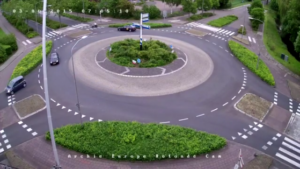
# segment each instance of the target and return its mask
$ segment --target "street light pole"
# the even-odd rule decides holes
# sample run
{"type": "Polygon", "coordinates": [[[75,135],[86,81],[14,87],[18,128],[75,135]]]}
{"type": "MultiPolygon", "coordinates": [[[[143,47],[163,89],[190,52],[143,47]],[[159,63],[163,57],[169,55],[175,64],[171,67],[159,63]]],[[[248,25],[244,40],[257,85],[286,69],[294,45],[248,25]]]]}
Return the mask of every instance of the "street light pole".
{"type": "Polygon", "coordinates": [[[81,126],[82,124],[83,126],[82,117],[81,110],[80,108],[79,99],[77,86],[75,72],[74,65],[73,54],[73,50],[74,48],[77,44],[79,42],[83,39],[87,37],[88,36],[83,36],[82,38],[77,41],[74,45],[71,50],[72,65],[73,71],[73,75],[74,81],[76,92],[77,102],[76,106],[77,106],[80,117],[81,126]]]}
{"type": "MultiPolygon", "coordinates": [[[[260,46],[259,48],[259,52],[257,62],[256,69],[258,69],[259,62],[260,58],[260,46]]],[[[251,19],[259,21],[263,24],[264,22],[258,19],[257,19],[250,17],[248,18],[251,19]]]]}
{"type": "Polygon", "coordinates": [[[35,13],[36,24],[36,28],[38,32],[38,28],[37,17],[38,12],[36,7],[38,3],[38,1],[35,5],[35,9],[36,15],[35,13]]]}
{"type": "Polygon", "coordinates": [[[85,11],[84,4],[84,0],[81,2],[83,2],[83,6],[84,14],[83,13],[85,19],[85,11]]]}
{"type": "Polygon", "coordinates": [[[52,167],[56,168],[61,168],[60,165],[57,151],[56,146],[54,134],[53,129],[52,119],[51,115],[50,104],[49,94],[48,87],[47,72],[46,53],[46,24],[47,6],[47,0],[44,0],[43,7],[43,15],[42,34],[42,45],[43,63],[43,72],[44,84],[45,96],[47,113],[49,129],[50,133],[53,151],[56,164],[56,165],[52,167]]]}

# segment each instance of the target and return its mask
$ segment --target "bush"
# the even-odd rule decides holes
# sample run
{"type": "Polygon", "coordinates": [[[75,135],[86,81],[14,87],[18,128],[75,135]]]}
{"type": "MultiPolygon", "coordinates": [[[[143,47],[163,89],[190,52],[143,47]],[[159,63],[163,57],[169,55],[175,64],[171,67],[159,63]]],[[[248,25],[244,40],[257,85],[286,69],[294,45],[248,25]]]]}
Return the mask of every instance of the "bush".
{"type": "Polygon", "coordinates": [[[211,21],[207,24],[209,25],[217,27],[222,27],[226,25],[228,25],[237,20],[238,20],[238,17],[233,15],[229,15],[224,17],[222,17],[211,21]]]}
{"type": "MultiPolygon", "coordinates": [[[[0,44],[4,49],[7,55],[8,56],[10,56],[12,53],[13,52],[11,46],[7,45],[0,44]]],[[[8,59],[8,57],[6,58],[8,59]]]]}
{"type": "Polygon", "coordinates": [[[4,45],[0,45],[0,64],[4,63],[8,58],[7,54],[3,46],[4,45]]]}
{"type": "MultiPolygon", "coordinates": [[[[171,24],[163,23],[146,23],[142,25],[147,25],[151,27],[152,28],[161,28],[168,27],[172,27],[172,26],[171,24]]],[[[122,23],[118,24],[113,24],[109,25],[109,27],[118,28],[118,27],[122,27],[128,25],[132,25],[132,23],[122,23]]]]}
{"type": "Polygon", "coordinates": [[[163,66],[170,63],[175,60],[178,56],[174,53],[171,53],[171,51],[170,47],[165,44],[165,43],[158,41],[151,40],[143,42],[143,49],[141,52],[140,48],[140,44],[139,40],[127,39],[123,41],[116,42],[111,45],[112,49],[108,58],[113,62],[119,65],[129,67],[138,67],[145,68],[163,66]],[[132,60],[137,60],[138,58],[141,59],[141,63],[137,65],[132,64],[132,60]]]}
{"type": "MultiPolygon", "coordinates": [[[[50,20],[52,19],[47,18],[46,22],[46,26],[53,29],[57,29],[62,28],[67,26],[66,24],[58,22],[59,21],[50,20]]],[[[42,24],[42,17],[37,17],[37,22],[41,24],[42,24]]],[[[30,18],[34,21],[36,21],[35,18],[30,18]]]]}
{"type": "Polygon", "coordinates": [[[154,19],[161,18],[161,12],[157,7],[153,5],[149,6],[148,5],[144,5],[142,9],[143,13],[149,13],[149,19],[154,19]]]}
{"type": "Polygon", "coordinates": [[[18,20],[15,16],[11,15],[9,15],[3,12],[4,13],[2,13],[5,18],[6,18],[9,23],[22,33],[28,38],[29,38],[29,39],[37,36],[40,35],[36,32],[23,21],[22,20],[18,20]]]}
{"type": "MultiPolygon", "coordinates": [[[[40,45],[37,47],[29,53],[18,63],[13,72],[11,78],[12,79],[20,75],[25,76],[31,72],[33,70],[40,64],[41,64],[43,58],[42,57],[42,45],[40,45]]],[[[52,41],[48,41],[46,44],[46,54],[48,55],[50,52],[52,48],[52,41]]]]}
{"type": "Polygon", "coordinates": [[[262,22],[258,21],[259,20],[263,21],[264,21],[264,9],[262,8],[252,8],[251,11],[251,16],[256,19],[258,19],[258,20],[254,20],[253,18],[251,21],[251,25],[254,31],[255,29],[255,31],[258,30],[260,24],[262,24],[262,22]]]}
{"type": "Polygon", "coordinates": [[[255,53],[251,51],[242,45],[234,41],[228,41],[229,47],[234,55],[249,69],[264,81],[270,85],[275,87],[275,83],[274,78],[269,69],[264,62],[260,59],[259,61],[259,65],[258,69],[256,69],[258,57],[255,53]]]}
{"type": "Polygon", "coordinates": [[[238,33],[241,34],[246,35],[247,33],[246,28],[245,27],[241,27],[238,29],[238,33]]]}
{"type": "Polygon", "coordinates": [[[60,15],[74,20],[76,20],[82,22],[87,22],[94,21],[92,19],[88,18],[84,18],[70,14],[64,13],[60,15]]]}
{"type": "Polygon", "coordinates": [[[12,52],[17,51],[18,49],[17,41],[14,34],[10,34],[0,37],[0,44],[7,45],[11,47],[12,52]]]}
{"type": "Polygon", "coordinates": [[[200,20],[204,18],[210,17],[214,15],[213,13],[202,13],[204,14],[200,13],[202,14],[196,14],[189,17],[188,20],[195,21],[200,20]]]}
{"type": "MultiPolygon", "coordinates": [[[[181,155],[185,157],[209,153],[222,148],[226,145],[226,139],[216,135],[183,127],[151,123],[145,124],[134,122],[92,122],[84,123],[82,128],[80,124],[68,125],[54,130],[54,134],[56,143],[64,147],[81,153],[114,160],[149,161],[166,159],[171,158],[180,158],[181,155]]],[[[48,131],[46,134],[46,140],[51,140],[50,135],[48,131]]]]}
{"type": "Polygon", "coordinates": [[[271,0],[270,4],[270,8],[273,10],[278,12],[279,10],[279,8],[277,0],[271,0]]]}
{"type": "Polygon", "coordinates": [[[142,13],[142,10],[137,9],[135,10],[134,10],[133,14],[133,18],[136,20],[140,20],[140,13],[142,13]]]}

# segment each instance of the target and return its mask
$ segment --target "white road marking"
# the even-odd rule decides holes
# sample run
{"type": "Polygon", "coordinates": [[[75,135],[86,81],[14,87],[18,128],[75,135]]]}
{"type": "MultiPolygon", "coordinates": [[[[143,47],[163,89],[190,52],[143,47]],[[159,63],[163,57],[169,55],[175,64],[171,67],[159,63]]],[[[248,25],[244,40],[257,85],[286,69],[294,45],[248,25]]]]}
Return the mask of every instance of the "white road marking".
{"type": "Polygon", "coordinates": [[[33,130],[30,128],[27,129],[28,133],[29,132],[33,130]]]}
{"type": "Polygon", "coordinates": [[[300,150],[293,146],[285,142],[284,142],[281,144],[285,146],[290,149],[291,149],[296,152],[299,153],[300,153],[300,150]]]}
{"type": "Polygon", "coordinates": [[[184,121],[189,119],[187,118],[183,118],[185,119],[181,119],[178,121],[184,121]]]}
{"type": "Polygon", "coordinates": [[[232,139],[235,140],[235,137],[232,136],[232,139]]]}
{"type": "Polygon", "coordinates": [[[219,109],[217,108],[210,111],[213,112],[219,109]]]}
{"type": "Polygon", "coordinates": [[[287,137],[285,137],[284,140],[300,148],[300,144],[294,141],[287,137]]]}
{"type": "Polygon", "coordinates": [[[239,137],[241,134],[242,136],[242,134],[238,132],[239,137]]]}
{"type": "Polygon", "coordinates": [[[266,150],[268,147],[264,145],[262,148],[262,149],[266,150]]]}
{"type": "Polygon", "coordinates": [[[279,133],[276,134],[277,137],[281,137],[281,134],[279,133]]]}
{"type": "Polygon", "coordinates": [[[21,121],[19,121],[18,124],[23,124],[23,122],[21,121]]]}
{"type": "Polygon", "coordinates": [[[231,100],[233,100],[237,97],[235,95],[231,100]]]}
{"type": "Polygon", "coordinates": [[[258,128],[254,127],[253,129],[254,131],[258,131],[258,128]]]}
{"type": "Polygon", "coordinates": [[[41,86],[40,87],[43,91],[43,87],[41,86]]]}
{"type": "Polygon", "coordinates": [[[21,127],[26,128],[28,126],[25,124],[21,127]]]}
{"type": "Polygon", "coordinates": [[[272,140],[276,141],[278,139],[275,137],[273,137],[272,140]]]}
{"type": "Polygon", "coordinates": [[[1,138],[6,138],[6,134],[5,134],[1,136],[3,137],[1,138]]]}
{"type": "Polygon", "coordinates": [[[209,40],[205,40],[208,42],[209,42],[209,40]]]}
{"type": "Polygon", "coordinates": [[[67,107],[63,106],[62,105],[62,109],[65,109],[67,107]]]}
{"type": "Polygon", "coordinates": [[[51,98],[51,101],[56,102],[55,100],[51,98]]]}
{"type": "Polygon", "coordinates": [[[253,126],[251,125],[248,126],[251,128],[253,128],[253,126]]]}
{"type": "Polygon", "coordinates": [[[252,38],[254,43],[256,43],[256,42],[255,38],[252,38]]]}
{"type": "Polygon", "coordinates": [[[171,122],[169,121],[165,121],[167,122],[160,122],[160,124],[166,124],[171,122]]]}
{"type": "Polygon", "coordinates": [[[79,113],[75,112],[74,115],[77,115],[79,113]]]}
{"type": "Polygon", "coordinates": [[[1,154],[4,150],[2,147],[0,150],[0,152],[1,154]]]}
{"type": "Polygon", "coordinates": [[[10,141],[7,139],[3,141],[5,142],[4,143],[6,144],[10,141]]]}
{"type": "Polygon", "coordinates": [[[259,123],[255,122],[253,123],[256,125],[259,123]]]}
{"type": "Polygon", "coordinates": [[[242,129],[246,132],[247,132],[247,129],[242,129]]]}
{"type": "Polygon", "coordinates": [[[245,135],[243,135],[242,138],[246,139],[249,138],[245,135]]]}
{"type": "Polygon", "coordinates": [[[86,115],[82,115],[82,118],[86,117],[84,116],[86,115]]]}
{"type": "Polygon", "coordinates": [[[252,42],[251,39],[252,38],[248,36],[249,41],[252,42]]]}
{"type": "Polygon", "coordinates": [[[231,36],[235,33],[234,32],[229,35],[230,36],[231,36]]]}
{"type": "Polygon", "coordinates": [[[238,94],[242,91],[240,90],[239,90],[238,94]]]}
{"type": "Polygon", "coordinates": [[[94,119],[93,117],[90,117],[90,121],[94,119]]]}
{"type": "Polygon", "coordinates": [[[251,135],[254,133],[252,131],[248,131],[248,134],[251,135]]]}
{"type": "Polygon", "coordinates": [[[73,110],[69,109],[68,108],[68,112],[71,112],[73,110]]]}
{"type": "Polygon", "coordinates": [[[98,122],[100,122],[104,120],[98,119],[98,122]]]}
{"type": "Polygon", "coordinates": [[[28,42],[30,45],[31,43],[31,41],[27,40],[25,41],[28,42]]]}
{"type": "Polygon", "coordinates": [[[11,147],[10,143],[9,145],[6,146],[7,149],[10,149],[11,147]]]}
{"type": "Polygon", "coordinates": [[[280,146],[279,151],[281,151],[286,154],[298,160],[300,160],[300,158],[296,155],[293,153],[292,153],[281,147],[280,146]]]}
{"type": "Polygon", "coordinates": [[[38,134],[37,132],[33,132],[32,135],[34,136],[38,134]]]}
{"type": "Polygon", "coordinates": [[[294,164],[293,165],[298,167],[299,168],[300,168],[300,164],[296,162],[295,161],[290,159],[291,158],[288,158],[285,156],[279,153],[276,153],[276,156],[290,163],[290,164],[294,164]]]}
{"type": "Polygon", "coordinates": [[[201,115],[197,115],[196,117],[200,117],[206,114],[199,114],[201,115]]]}
{"type": "Polygon", "coordinates": [[[267,144],[271,146],[272,144],[272,142],[268,141],[267,144]]]}
{"type": "Polygon", "coordinates": [[[226,49],[225,51],[228,53],[228,51],[226,49]]]}
{"type": "Polygon", "coordinates": [[[220,46],[219,46],[222,50],[224,48],[220,46]]]}
{"type": "Polygon", "coordinates": [[[39,79],[39,75],[38,73],[38,77],[39,79]]]}
{"type": "Polygon", "coordinates": [[[227,102],[222,105],[224,106],[228,104],[229,103],[227,102]]]}
{"type": "Polygon", "coordinates": [[[26,46],[27,44],[23,41],[22,43],[26,46]]]}
{"type": "Polygon", "coordinates": [[[215,45],[216,45],[216,43],[212,43],[215,45]]]}
{"type": "Polygon", "coordinates": [[[259,124],[258,127],[262,128],[264,126],[261,124],[259,124]]]}
{"type": "Polygon", "coordinates": [[[40,84],[40,80],[38,80],[39,85],[40,84]]]}
{"type": "Polygon", "coordinates": [[[58,102],[56,106],[60,106],[60,104],[58,102]]]}

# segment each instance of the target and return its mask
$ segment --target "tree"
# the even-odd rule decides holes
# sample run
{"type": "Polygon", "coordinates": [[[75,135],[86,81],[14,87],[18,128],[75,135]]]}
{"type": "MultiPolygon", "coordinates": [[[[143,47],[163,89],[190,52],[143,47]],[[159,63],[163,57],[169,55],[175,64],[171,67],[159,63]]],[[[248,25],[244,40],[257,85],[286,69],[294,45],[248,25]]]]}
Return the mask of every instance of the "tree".
{"type": "Polygon", "coordinates": [[[215,13],[215,9],[218,8],[219,8],[220,4],[219,0],[212,0],[212,6],[214,10],[215,13]]]}
{"type": "Polygon", "coordinates": [[[202,9],[202,13],[203,13],[205,8],[207,10],[211,9],[213,4],[212,5],[212,0],[196,0],[197,6],[198,9],[202,9]]]}
{"type": "Polygon", "coordinates": [[[224,8],[228,5],[229,1],[230,0],[219,0],[219,5],[220,3],[219,7],[221,8],[224,8]]]}
{"type": "Polygon", "coordinates": [[[278,12],[279,11],[279,7],[277,1],[278,0],[272,0],[270,4],[271,9],[273,9],[273,10],[278,12]]]}
{"type": "Polygon", "coordinates": [[[251,11],[251,15],[253,19],[251,21],[252,28],[255,30],[257,30],[260,24],[262,24],[262,23],[264,20],[264,9],[260,8],[253,8],[251,11]]]}
{"type": "Polygon", "coordinates": [[[181,0],[162,0],[162,2],[164,2],[170,6],[171,6],[171,15],[173,13],[172,9],[174,5],[175,7],[176,5],[176,7],[180,5],[181,4],[181,0]]]}
{"type": "Polygon", "coordinates": [[[300,55],[300,28],[299,26],[299,30],[297,38],[295,42],[294,43],[294,47],[296,52],[299,53],[299,57],[300,55]]]}
{"type": "Polygon", "coordinates": [[[66,12],[67,12],[66,9],[69,8],[70,4],[70,1],[66,0],[49,0],[49,4],[53,5],[50,7],[53,9],[54,9],[56,10],[52,12],[55,12],[55,15],[58,15],[60,24],[60,28],[61,26],[61,15],[66,12]]]}
{"type": "Polygon", "coordinates": [[[253,0],[250,6],[249,8],[248,6],[248,10],[249,14],[251,14],[251,10],[255,8],[263,8],[263,3],[262,5],[261,0],[253,0]]]}
{"type": "Polygon", "coordinates": [[[183,11],[194,14],[197,12],[197,4],[192,0],[182,0],[181,3],[183,7],[183,11]]]}

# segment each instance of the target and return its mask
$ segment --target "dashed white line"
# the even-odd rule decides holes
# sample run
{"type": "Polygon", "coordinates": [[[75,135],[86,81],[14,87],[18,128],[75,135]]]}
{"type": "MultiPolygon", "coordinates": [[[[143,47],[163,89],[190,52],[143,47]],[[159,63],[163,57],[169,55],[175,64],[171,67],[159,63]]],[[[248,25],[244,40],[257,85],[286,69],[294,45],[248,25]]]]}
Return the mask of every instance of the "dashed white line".
{"type": "Polygon", "coordinates": [[[23,124],[23,122],[21,121],[19,121],[18,124],[23,124]]]}
{"type": "Polygon", "coordinates": [[[179,121],[184,121],[189,119],[187,118],[183,118],[185,119],[179,119],[179,121]]]}
{"type": "Polygon", "coordinates": [[[210,111],[213,112],[219,109],[217,108],[210,111]]]}
{"type": "Polygon", "coordinates": [[[199,114],[201,115],[197,115],[196,117],[200,117],[206,114],[199,114]]]}
{"type": "Polygon", "coordinates": [[[25,124],[21,127],[26,128],[28,126],[25,124]]]}
{"type": "Polygon", "coordinates": [[[240,90],[239,90],[238,94],[242,91],[240,90]]]}
{"type": "Polygon", "coordinates": [[[51,98],[51,101],[56,102],[55,100],[51,98]]]}
{"type": "Polygon", "coordinates": [[[212,43],[215,45],[216,45],[216,43],[212,43]]]}
{"type": "Polygon", "coordinates": [[[237,97],[235,95],[231,100],[233,100],[237,97]]]}
{"type": "Polygon", "coordinates": [[[224,48],[220,46],[219,46],[222,50],[224,48]]]}
{"type": "Polygon", "coordinates": [[[171,122],[169,121],[165,121],[167,122],[160,122],[160,124],[166,124],[171,122]]]}
{"type": "Polygon", "coordinates": [[[227,102],[222,105],[224,106],[228,104],[229,103],[227,102]]]}
{"type": "Polygon", "coordinates": [[[43,91],[43,87],[41,86],[40,87],[43,91]]]}
{"type": "Polygon", "coordinates": [[[37,132],[33,132],[32,135],[34,136],[38,134],[37,132]]]}

